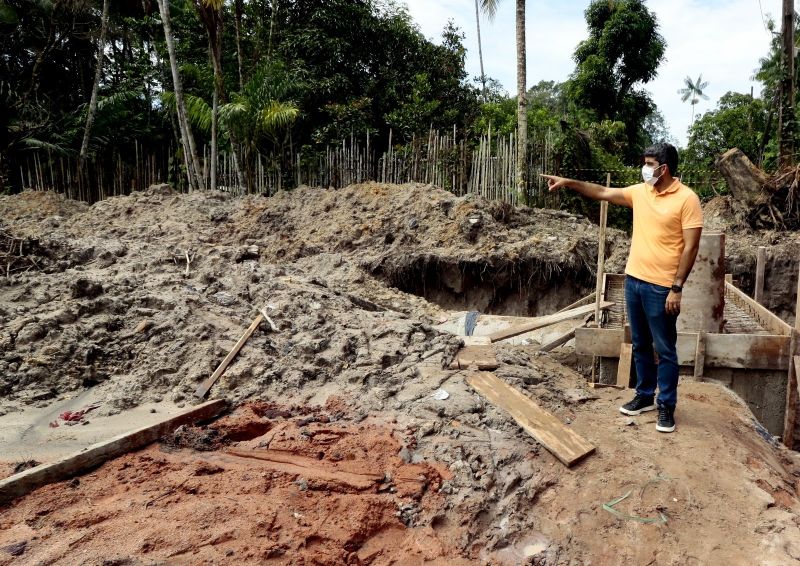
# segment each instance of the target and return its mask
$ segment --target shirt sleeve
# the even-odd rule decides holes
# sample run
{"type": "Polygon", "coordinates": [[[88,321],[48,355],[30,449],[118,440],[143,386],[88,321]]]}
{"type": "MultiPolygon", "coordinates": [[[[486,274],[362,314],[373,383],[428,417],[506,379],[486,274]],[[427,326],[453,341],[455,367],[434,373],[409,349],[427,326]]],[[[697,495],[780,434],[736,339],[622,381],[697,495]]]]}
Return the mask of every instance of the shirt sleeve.
{"type": "Polygon", "coordinates": [[[632,208],[633,206],[633,192],[639,185],[633,185],[631,186],[625,187],[621,189],[624,198],[628,205],[632,208]]]}
{"type": "Polygon", "coordinates": [[[691,193],[684,203],[681,220],[682,229],[696,228],[703,226],[703,214],[699,198],[693,191],[691,193]]]}

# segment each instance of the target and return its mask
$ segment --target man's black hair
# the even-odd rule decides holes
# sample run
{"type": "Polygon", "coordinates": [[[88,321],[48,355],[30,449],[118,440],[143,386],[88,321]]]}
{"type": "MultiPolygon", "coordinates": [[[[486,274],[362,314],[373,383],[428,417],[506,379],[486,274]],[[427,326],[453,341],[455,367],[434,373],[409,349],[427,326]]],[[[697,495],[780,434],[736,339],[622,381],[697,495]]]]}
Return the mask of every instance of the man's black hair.
{"type": "Polygon", "coordinates": [[[678,153],[676,148],[672,145],[668,143],[658,143],[646,148],[643,153],[643,157],[651,157],[657,160],[659,164],[667,164],[669,171],[672,176],[676,176],[678,172],[678,153]]]}

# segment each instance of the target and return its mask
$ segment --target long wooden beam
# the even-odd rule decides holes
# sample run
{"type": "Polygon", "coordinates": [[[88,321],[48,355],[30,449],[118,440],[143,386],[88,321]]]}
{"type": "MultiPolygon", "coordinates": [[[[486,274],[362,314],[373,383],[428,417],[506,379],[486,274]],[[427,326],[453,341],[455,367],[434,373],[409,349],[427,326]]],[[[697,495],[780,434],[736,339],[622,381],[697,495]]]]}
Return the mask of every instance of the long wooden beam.
{"type": "MultiPolygon", "coordinates": [[[[723,334],[707,333],[705,337],[705,367],[719,367],[748,369],[789,370],[790,336],[754,334],[723,334]]],[[[575,350],[577,354],[607,357],[618,357],[624,338],[623,329],[577,328],[575,335],[575,350]]],[[[677,343],[678,360],[680,365],[694,366],[697,350],[698,333],[679,333],[677,343]]]]}
{"type": "MultiPolygon", "coordinates": [[[[560,322],[581,316],[595,311],[595,304],[590,304],[567,311],[562,312],[540,317],[533,319],[529,322],[517,325],[489,334],[489,338],[493,342],[513,337],[560,322]]],[[[600,306],[601,309],[606,309],[614,305],[614,302],[603,301],[600,306]]]]}
{"type": "Polygon", "coordinates": [[[725,281],[726,299],[730,299],[739,307],[754,316],[762,327],[773,334],[788,336],[791,334],[791,326],[769,310],[754,300],[732,284],[725,281]]]}
{"type": "Polygon", "coordinates": [[[45,485],[63,480],[96,467],[108,460],[148,445],[173,431],[181,425],[211,418],[221,413],[227,406],[226,400],[212,400],[181,412],[154,424],[148,425],[95,444],[80,452],[62,458],[54,462],[42,464],[6,478],[0,481],[0,504],[4,504],[45,485]]]}

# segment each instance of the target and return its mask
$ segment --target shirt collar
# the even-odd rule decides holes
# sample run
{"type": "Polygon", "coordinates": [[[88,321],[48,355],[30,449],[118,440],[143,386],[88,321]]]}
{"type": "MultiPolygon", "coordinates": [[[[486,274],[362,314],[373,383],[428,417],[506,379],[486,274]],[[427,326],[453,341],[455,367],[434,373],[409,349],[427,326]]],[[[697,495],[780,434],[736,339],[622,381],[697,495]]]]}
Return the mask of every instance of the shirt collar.
{"type": "Polygon", "coordinates": [[[676,177],[673,181],[671,185],[663,191],[660,192],[656,191],[655,186],[647,185],[650,191],[657,196],[662,196],[676,192],[680,186],[680,179],[676,177]]]}

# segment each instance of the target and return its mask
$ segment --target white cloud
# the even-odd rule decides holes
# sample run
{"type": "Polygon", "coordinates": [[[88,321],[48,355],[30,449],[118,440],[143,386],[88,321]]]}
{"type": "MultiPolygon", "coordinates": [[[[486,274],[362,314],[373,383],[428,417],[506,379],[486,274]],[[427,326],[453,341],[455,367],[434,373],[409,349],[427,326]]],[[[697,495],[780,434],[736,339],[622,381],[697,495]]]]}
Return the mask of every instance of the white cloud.
{"type": "MultiPolygon", "coordinates": [[[[752,0],[673,0],[657,3],[651,0],[647,4],[656,15],[668,47],[657,78],[645,86],[666,118],[668,126],[681,145],[685,145],[691,110],[688,103],[682,103],[677,92],[687,75],[696,78],[700,73],[710,83],[705,93],[711,98],[696,105],[696,111],[700,113],[714,108],[719,98],[728,91],[749,92],[752,85],[758,97],[761,84],[751,80],[760,58],[767,53],[770,37],[763,24],[762,14],[779,18],[781,10],[781,0],[761,0],[761,4],[752,0]]],[[[590,2],[529,0],[526,9],[527,81],[529,87],[541,80],[564,81],[574,69],[572,54],[576,46],[587,34],[583,12],[590,2]]],[[[480,75],[478,56],[474,0],[405,0],[411,15],[425,36],[438,42],[447,20],[451,18],[466,35],[467,70],[471,78],[480,75]]],[[[485,73],[502,83],[509,93],[516,91],[515,2],[506,0],[501,2],[494,21],[481,20],[485,73]]]]}

